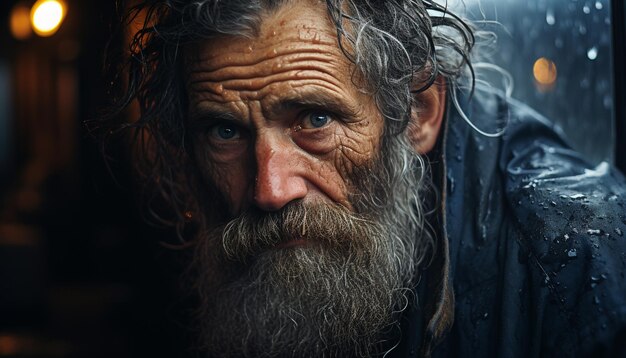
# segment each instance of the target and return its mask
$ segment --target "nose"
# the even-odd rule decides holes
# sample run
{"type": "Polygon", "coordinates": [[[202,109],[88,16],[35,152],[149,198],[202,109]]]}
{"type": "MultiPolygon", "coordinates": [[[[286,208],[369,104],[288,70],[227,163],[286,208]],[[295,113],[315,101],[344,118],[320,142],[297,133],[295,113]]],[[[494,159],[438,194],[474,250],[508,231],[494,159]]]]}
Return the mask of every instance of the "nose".
{"type": "Polygon", "coordinates": [[[308,191],[305,178],[302,177],[302,163],[298,163],[298,159],[293,150],[290,150],[288,142],[282,144],[277,141],[259,140],[256,144],[255,149],[256,153],[257,173],[255,185],[254,201],[256,206],[261,209],[267,211],[275,211],[280,209],[293,200],[301,199],[305,197],[308,191]]]}

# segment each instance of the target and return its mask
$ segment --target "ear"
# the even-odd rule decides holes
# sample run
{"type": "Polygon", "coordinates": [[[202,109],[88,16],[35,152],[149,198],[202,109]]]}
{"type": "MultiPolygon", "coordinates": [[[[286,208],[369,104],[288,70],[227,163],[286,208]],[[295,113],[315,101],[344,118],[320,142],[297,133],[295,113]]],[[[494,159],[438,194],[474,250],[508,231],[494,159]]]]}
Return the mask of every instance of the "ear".
{"type": "Polygon", "coordinates": [[[411,110],[411,116],[409,125],[407,129],[410,142],[418,154],[426,154],[434,148],[441,129],[446,106],[446,85],[444,77],[438,77],[434,84],[424,91],[415,95],[415,99],[414,104],[411,110]]]}

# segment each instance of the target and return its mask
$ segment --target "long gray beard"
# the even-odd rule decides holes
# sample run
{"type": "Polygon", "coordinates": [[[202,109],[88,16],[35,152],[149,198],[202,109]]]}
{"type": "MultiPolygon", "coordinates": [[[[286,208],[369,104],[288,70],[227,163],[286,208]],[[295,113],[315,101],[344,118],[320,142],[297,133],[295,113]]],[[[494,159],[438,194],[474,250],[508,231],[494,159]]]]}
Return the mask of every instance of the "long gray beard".
{"type": "Polygon", "coordinates": [[[352,174],[353,184],[357,189],[352,197],[354,212],[332,203],[310,203],[294,202],[277,212],[248,211],[228,223],[209,232],[199,240],[192,266],[195,284],[201,303],[197,315],[201,330],[201,347],[210,356],[283,356],[306,357],[337,356],[370,356],[385,346],[384,333],[396,324],[399,314],[413,298],[411,288],[417,276],[417,268],[432,242],[431,235],[424,235],[421,205],[418,199],[422,175],[416,156],[407,148],[389,148],[395,156],[358,171],[352,174]],[[276,245],[291,239],[304,239],[305,245],[277,249],[276,245]]]}

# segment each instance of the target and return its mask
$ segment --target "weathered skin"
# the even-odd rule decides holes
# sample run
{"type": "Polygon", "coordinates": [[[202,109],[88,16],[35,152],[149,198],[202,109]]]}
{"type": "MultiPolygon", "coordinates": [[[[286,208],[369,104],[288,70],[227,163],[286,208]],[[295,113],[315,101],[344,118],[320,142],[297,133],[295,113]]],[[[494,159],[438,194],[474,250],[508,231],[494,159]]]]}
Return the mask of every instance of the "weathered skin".
{"type": "Polygon", "coordinates": [[[350,209],[348,176],[355,167],[367,164],[378,150],[383,128],[383,120],[371,97],[352,83],[353,66],[338,47],[335,27],[330,22],[323,6],[316,6],[314,2],[303,4],[287,5],[265,19],[257,36],[250,39],[239,37],[223,37],[204,42],[188,50],[187,80],[189,93],[190,121],[203,127],[207,131],[198,131],[194,142],[196,151],[205,163],[200,163],[224,195],[234,216],[252,205],[267,211],[278,210],[294,199],[333,201],[350,209]],[[317,128],[310,120],[328,117],[329,121],[317,128]],[[224,138],[225,133],[233,137],[224,138]]]}

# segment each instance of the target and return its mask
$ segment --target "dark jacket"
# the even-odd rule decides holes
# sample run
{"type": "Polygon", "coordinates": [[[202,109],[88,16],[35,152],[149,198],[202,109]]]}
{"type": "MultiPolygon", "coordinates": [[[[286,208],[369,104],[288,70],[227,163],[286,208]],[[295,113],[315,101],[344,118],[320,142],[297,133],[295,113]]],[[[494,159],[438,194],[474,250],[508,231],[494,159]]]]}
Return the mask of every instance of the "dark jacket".
{"type": "Polygon", "coordinates": [[[443,193],[438,258],[423,276],[418,287],[419,306],[408,311],[402,325],[403,341],[391,355],[415,356],[432,351],[433,357],[517,357],[626,356],[626,182],[622,174],[606,163],[593,167],[568,146],[560,130],[539,114],[521,103],[504,99],[490,91],[478,90],[470,101],[465,99],[461,105],[470,120],[483,131],[494,132],[507,121],[504,136],[488,138],[473,130],[453,108],[449,107],[442,145],[441,189],[443,193]]]}

